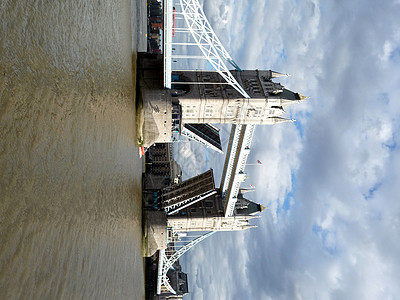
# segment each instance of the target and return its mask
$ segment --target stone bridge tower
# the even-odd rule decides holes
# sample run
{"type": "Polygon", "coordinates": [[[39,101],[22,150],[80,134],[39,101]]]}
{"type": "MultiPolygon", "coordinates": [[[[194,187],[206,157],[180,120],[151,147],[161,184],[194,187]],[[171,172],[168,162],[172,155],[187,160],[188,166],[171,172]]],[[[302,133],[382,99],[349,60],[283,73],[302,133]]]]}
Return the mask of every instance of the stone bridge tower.
{"type": "Polygon", "coordinates": [[[288,76],[269,70],[249,70],[239,71],[235,70],[230,72],[251,98],[245,98],[231,86],[225,83],[217,72],[205,71],[190,71],[174,72],[172,78],[173,82],[172,89],[173,102],[180,105],[181,109],[181,121],[183,124],[192,123],[222,123],[245,124],[274,124],[287,121],[289,120],[282,118],[287,106],[301,101],[306,98],[301,95],[287,89],[279,83],[273,82],[271,79],[282,76],[288,76]]]}

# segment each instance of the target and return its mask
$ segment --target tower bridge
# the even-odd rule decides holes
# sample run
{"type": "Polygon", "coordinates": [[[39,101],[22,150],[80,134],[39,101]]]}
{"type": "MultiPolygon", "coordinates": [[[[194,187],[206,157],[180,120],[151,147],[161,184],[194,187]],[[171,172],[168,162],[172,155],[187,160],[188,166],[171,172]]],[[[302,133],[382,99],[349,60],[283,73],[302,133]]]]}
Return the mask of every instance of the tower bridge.
{"type": "MultiPolygon", "coordinates": [[[[157,284],[157,294],[164,290],[175,294],[166,274],[174,262],[189,249],[216,231],[242,230],[253,227],[248,222],[264,209],[261,205],[245,198],[241,183],[247,178],[245,168],[255,130],[256,125],[271,125],[294,120],[284,118],[285,108],[291,104],[303,101],[305,97],[287,89],[279,83],[273,82],[273,78],[288,75],[268,70],[241,70],[223,46],[211,27],[198,0],[163,0],[162,82],[163,89],[156,90],[158,73],[150,74],[144,66],[143,76],[152,115],[157,124],[154,130],[158,130],[164,141],[169,141],[168,130],[193,138],[217,151],[222,152],[218,129],[210,124],[217,123],[228,123],[232,125],[220,187],[215,187],[213,174],[211,170],[178,184],[171,185],[161,190],[159,198],[161,208],[168,214],[167,222],[169,243],[166,250],[159,251],[159,260],[157,284]],[[181,60],[203,60],[211,70],[187,70],[176,67],[181,60]],[[182,240],[181,232],[206,232],[191,239],[182,240]],[[191,48],[197,48],[202,55],[194,55],[187,50],[191,48]],[[234,69],[229,71],[227,64],[231,65],[234,69]]],[[[147,69],[157,69],[151,62],[147,69]]]]}

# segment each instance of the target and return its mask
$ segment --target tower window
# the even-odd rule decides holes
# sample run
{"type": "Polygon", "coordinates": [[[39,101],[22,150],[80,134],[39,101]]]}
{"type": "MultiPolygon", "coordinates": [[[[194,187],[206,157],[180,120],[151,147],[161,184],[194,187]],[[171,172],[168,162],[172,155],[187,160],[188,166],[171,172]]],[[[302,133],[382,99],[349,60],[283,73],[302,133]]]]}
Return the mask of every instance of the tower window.
{"type": "Polygon", "coordinates": [[[260,116],[262,111],[262,107],[256,107],[255,110],[254,116],[256,117],[260,116]]]}
{"type": "Polygon", "coordinates": [[[206,201],[205,203],[205,207],[210,208],[214,207],[213,206],[213,202],[209,201],[206,201]]]}
{"type": "Polygon", "coordinates": [[[211,105],[207,105],[205,109],[205,116],[207,117],[211,117],[213,114],[213,106],[211,105]]]}
{"type": "Polygon", "coordinates": [[[233,117],[234,115],[234,107],[232,106],[228,106],[227,109],[226,113],[226,117],[233,117]]]}
{"type": "Polygon", "coordinates": [[[194,117],[196,116],[196,112],[197,106],[193,105],[192,107],[189,106],[185,107],[184,112],[185,116],[188,117],[194,117]]]}

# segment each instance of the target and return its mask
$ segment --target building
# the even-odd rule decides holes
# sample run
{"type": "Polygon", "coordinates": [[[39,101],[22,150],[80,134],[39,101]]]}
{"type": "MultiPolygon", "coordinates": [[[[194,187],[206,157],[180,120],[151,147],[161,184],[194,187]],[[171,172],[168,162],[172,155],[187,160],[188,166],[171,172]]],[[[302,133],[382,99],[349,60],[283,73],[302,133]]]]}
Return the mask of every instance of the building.
{"type": "Polygon", "coordinates": [[[283,116],[287,106],[300,102],[305,99],[302,95],[291,91],[287,89],[279,83],[274,83],[271,79],[285,75],[269,70],[264,71],[258,70],[249,70],[239,71],[235,70],[230,72],[251,98],[245,98],[231,86],[225,83],[217,72],[203,71],[176,72],[172,78],[173,82],[172,91],[173,101],[179,103],[182,113],[180,122],[184,124],[224,123],[239,124],[250,124],[271,125],[287,121],[283,116]]]}
{"type": "Polygon", "coordinates": [[[219,133],[212,124],[248,124],[271,125],[293,120],[284,117],[285,109],[292,104],[301,102],[307,98],[300,94],[289,90],[279,83],[272,81],[276,77],[287,76],[270,70],[246,70],[242,71],[232,70],[231,73],[251,98],[246,98],[223,80],[219,73],[212,71],[174,71],[172,75],[172,87],[169,91],[163,88],[162,55],[140,54],[138,67],[140,94],[139,98],[143,100],[144,121],[143,132],[144,146],[149,146],[155,142],[169,142],[174,141],[174,134],[184,135],[205,145],[221,153],[219,133]],[[194,124],[202,124],[202,127],[194,124]]]}
{"type": "Polygon", "coordinates": [[[153,206],[157,201],[157,192],[165,187],[177,184],[182,181],[182,170],[178,163],[174,160],[173,151],[173,143],[156,143],[148,148],[145,154],[144,167],[144,173],[142,177],[143,185],[143,197],[146,206],[153,206]]]}
{"type": "Polygon", "coordinates": [[[156,143],[146,151],[145,157],[145,161],[146,173],[155,176],[162,176],[166,177],[170,182],[166,185],[168,185],[172,182],[177,184],[180,180],[182,173],[180,166],[175,162],[173,154],[173,148],[172,143],[156,143]]]}
{"type": "Polygon", "coordinates": [[[148,148],[145,154],[145,171],[146,175],[153,181],[162,179],[162,181],[165,181],[165,184],[161,185],[156,184],[155,186],[151,186],[151,182],[149,182],[150,186],[145,186],[150,189],[159,189],[165,186],[178,183],[181,181],[182,173],[181,167],[179,165],[174,159],[173,150],[173,143],[155,143],[152,147],[148,148]]]}
{"type": "Polygon", "coordinates": [[[153,0],[148,0],[148,28],[147,32],[148,52],[151,53],[162,53],[162,45],[163,23],[163,12],[162,5],[161,1],[153,0]]]}

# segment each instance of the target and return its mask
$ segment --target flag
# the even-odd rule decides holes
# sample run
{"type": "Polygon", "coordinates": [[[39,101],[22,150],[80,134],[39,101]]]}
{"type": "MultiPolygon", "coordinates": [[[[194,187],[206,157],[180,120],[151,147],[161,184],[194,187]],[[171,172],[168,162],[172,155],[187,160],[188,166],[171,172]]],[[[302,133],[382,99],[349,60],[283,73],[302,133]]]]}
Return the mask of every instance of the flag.
{"type": "Polygon", "coordinates": [[[257,160],[257,163],[262,164],[260,160],[257,160]]]}
{"type": "Polygon", "coordinates": [[[144,147],[139,147],[139,156],[141,157],[145,154],[145,150],[144,147]]]}

